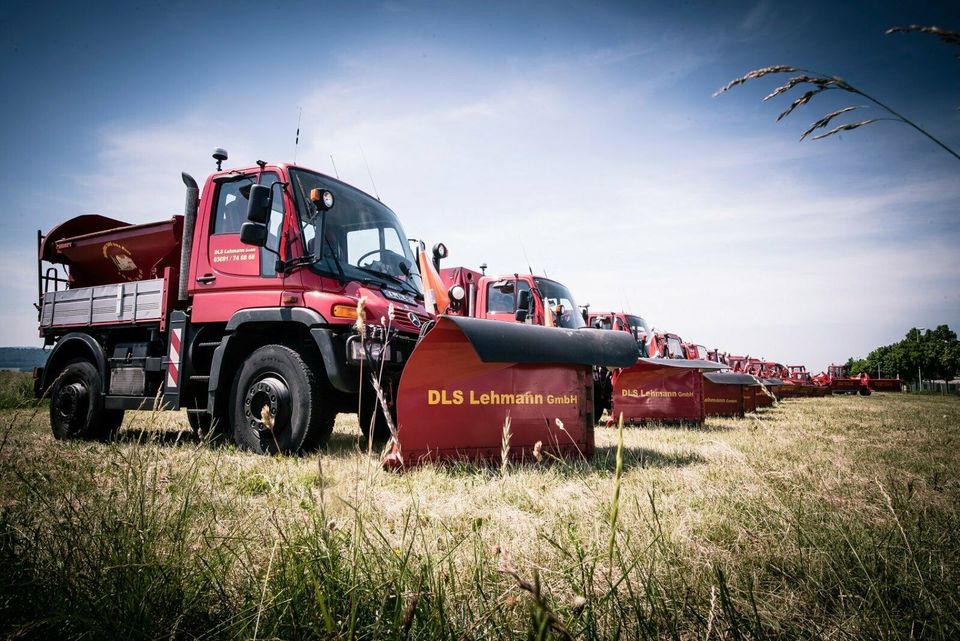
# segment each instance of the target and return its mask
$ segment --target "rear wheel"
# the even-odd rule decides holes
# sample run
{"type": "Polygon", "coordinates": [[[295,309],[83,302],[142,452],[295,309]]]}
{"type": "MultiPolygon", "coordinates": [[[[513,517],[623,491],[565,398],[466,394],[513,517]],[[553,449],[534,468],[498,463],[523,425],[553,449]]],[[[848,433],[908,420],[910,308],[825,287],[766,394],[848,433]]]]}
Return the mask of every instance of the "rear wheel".
{"type": "Polygon", "coordinates": [[[54,437],[58,439],[101,439],[110,437],[119,429],[123,418],[123,410],[104,410],[103,405],[103,381],[97,368],[86,359],[78,359],[67,364],[57,377],[50,390],[50,417],[51,427],[54,437]]]}
{"type": "Polygon", "coordinates": [[[306,446],[322,447],[329,438],[335,415],[330,398],[322,398],[323,387],[317,381],[318,377],[300,354],[291,348],[280,345],[268,345],[256,349],[244,362],[234,381],[230,403],[230,418],[236,443],[241,447],[259,453],[296,453],[306,446]]]}

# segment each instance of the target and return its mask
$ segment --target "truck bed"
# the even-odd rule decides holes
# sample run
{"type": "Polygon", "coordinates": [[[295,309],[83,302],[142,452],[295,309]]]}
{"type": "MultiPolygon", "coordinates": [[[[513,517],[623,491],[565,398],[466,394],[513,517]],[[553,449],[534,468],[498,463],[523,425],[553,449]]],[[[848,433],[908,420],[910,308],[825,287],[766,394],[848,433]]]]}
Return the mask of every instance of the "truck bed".
{"type": "Polygon", "coordinates": [[[40,319],[40,330],[65,327],[81,327],[93,325],[137,324],[157,322],[163,319],[164,312],[165,278],[152,279],[47,292],[43,295],[40,319]]]}

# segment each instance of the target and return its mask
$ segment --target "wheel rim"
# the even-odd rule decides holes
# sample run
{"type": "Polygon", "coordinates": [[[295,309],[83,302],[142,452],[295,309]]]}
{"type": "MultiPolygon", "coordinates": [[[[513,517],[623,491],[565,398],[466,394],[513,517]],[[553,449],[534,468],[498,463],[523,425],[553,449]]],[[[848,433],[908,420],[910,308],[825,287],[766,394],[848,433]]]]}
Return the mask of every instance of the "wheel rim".
{"type": "Polygon", "coordinates": [[[275,373],[268,373],[259,378],[249,385],[244,400],[244,416],[250,428],[257,433],[266,444],[278,439],[288,431],[291,411],[291,406],[289,389],[285,381],[275,373]],[[269,419],[264,422],[264,409],[269,419]]]}
{"type": "Polygon", "coordinates": [[[71,431],[86,414],[89,402],[89,393],[85,385],[80,382],[74,382],[62,386],[56,395],[56,413],[63,425],[71,431]]]}

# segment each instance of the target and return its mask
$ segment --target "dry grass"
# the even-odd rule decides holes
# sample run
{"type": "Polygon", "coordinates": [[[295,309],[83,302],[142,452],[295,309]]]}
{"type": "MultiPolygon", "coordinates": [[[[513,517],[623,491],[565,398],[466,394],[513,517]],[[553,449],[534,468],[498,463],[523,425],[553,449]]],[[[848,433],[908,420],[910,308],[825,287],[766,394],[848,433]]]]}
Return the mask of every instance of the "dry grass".
{"type": "Polygon", "coordinates": [[[318,635],[369,638],[611,637],[944,638],[959,635],[960,481],[960,401],[954,398],[875,395],[869,398],[797,399],[745,419],[713,419],[701,428],[627,428],[619,449],[616,428],[598,428],[595,460],[511,465],[507,475],[496,467],[431,466],[401,474],[382,472],[367,453],[354,417],[340,416],[327,452],[304,458],[257,457],[224,445],[196,442],[181,414],[131,413],[115,443],[54,442],[42,408],[2,414],[7,432],[0,459],[0,633],[10,636],[184,636],[286,638],[318,635]]]}
{"type": "MultiPolygon", "coordinates": [[[[716,97],[748,82],[769,76],[790,73],[800,73],[773,90],[763,98],[765,102],[796,89],[805,89],[777,118],[778,122],[802,106],[808,103],[816,96],[828,91],[840,91],[872,103],[872,107],[884,112],[888,116],[870,118],[854,122],[842,123],[829,130],[812,137],[811,140],[819,140],[882,121],[899,122],[913,129],[959,160],[960,154],[921,126],[871,95],[839,77],[807,69],[785,65],[775,65],[752,70],[730,81],[712,95],[716,97]]],[[[944,43],[953,46],[960,45],[960,33],[933,26],[912,25],[905,27],[896,27],[886,30],[887,35],[898,33],[922,33],[934,35],[944,43]]],[[[811,124],[800,136],[801,142],[813,132],[824,128],[837,117],[870,105],[851,105],[827,114],[811,124]]]]}

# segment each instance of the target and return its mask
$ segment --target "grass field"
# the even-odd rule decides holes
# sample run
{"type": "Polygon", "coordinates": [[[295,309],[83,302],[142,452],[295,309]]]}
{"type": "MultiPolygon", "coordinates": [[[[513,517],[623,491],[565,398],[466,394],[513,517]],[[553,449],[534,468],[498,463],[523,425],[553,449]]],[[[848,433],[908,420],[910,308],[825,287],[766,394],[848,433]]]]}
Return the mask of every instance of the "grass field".
{"type": "Polygon", "coordinates": [[[617,466],[617,429],[598,428],[595,460],[492,467],[436,466],[399,474],[381,471],[359,444],[355,419],[341,415],[327,452],[305,458],[260,458],[224,445],[196,442],[182,414],[129,413],[116,443],[54,442],[43,407],[0,411],[0,634],[9,638],[499,638],[672,638],[676,639],[797,638],[960,638],[960,398],[878,395],[792,400],[743,420],[710,420],[703,428],[628,428],[623,431],[622,465],[617,466]]]}

